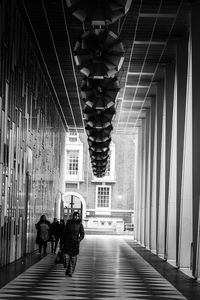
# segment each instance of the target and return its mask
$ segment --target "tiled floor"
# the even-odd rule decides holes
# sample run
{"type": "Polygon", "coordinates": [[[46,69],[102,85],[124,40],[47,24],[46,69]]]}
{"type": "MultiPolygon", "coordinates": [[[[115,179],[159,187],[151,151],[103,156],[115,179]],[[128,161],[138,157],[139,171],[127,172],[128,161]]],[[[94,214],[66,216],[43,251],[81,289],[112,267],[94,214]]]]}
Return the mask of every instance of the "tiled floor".
{"type": "Polygon", "coordinates": [[[123,237],[113,236],[88,235],[81,244],[80,254],[78,260],[76,270],[72,277],[65,276],[65,270],[61,264],[54,264],[55,256],[52,254],[47,255],[0,289],[0,300],[11,299],[28,299],[32,300],[45,299],[56,299],[60,300],[65,299],[101,299],[105,300],[110,299],[150,299],[154,300],[187,299],[167,280],[157,271],[143,258],[134,249],[134,244],[130,236],[126,241],[123,237]]]}

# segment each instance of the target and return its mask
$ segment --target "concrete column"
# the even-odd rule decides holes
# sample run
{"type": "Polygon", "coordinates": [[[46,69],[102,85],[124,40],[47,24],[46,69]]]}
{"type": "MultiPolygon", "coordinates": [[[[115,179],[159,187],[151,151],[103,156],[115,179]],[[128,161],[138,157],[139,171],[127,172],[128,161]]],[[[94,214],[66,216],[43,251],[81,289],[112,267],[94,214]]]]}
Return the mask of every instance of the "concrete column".
{"type": "Polygon", "coordinates": [[[144,232],[144,243],[146,248],[149,249],[150,245],[150,197],[151,171],[151,118],[150,111],[149,109],[146,113],[146,185],[145,204],[145,225],[144,232]]]}
{"type": "Polygon", "coordinates": [[[152,155],[151,153],[152,161],[152,167],[151,171],[152,175],[152,180],[151,184],[152,188],[151,190],[150,207],[150,248],[153,253],[156,253],[157,236],[156,229],[157,225],[156,227],[157,221],[156,223],[157,215],[157,208],[156,204],[157,194],[157,95],[154,104],[154,120],[152,117],[151,122],[151,126],[152,133],[151,131],[152,139],[152,155]]]}
{"type": "Polygon", "coordinates": [[[151,102],[151,107],[150,120],[151,124],[150,131],[150,172],[149,177],[150,175],[150,179],[149,186],[150,184],[149,191],[149,249],[152,249],[152,230],[151,226],[152,222],[152,210],[151,210],[153,198],[153,184],[155,184],[156,179],[155,177],[154,170],[156,170],[155,158],[156,158],[155,152],[154,150],[156,146],[155,143],[155,136],[157,136],[156,129],[155,131],[156,120],[155,115],[156,117],[156,99],[152,99],[151,102]]]}
{"type": "Polygon", "coordinates": [[[139,184],[139,179],[138,181],[139,176],[139,172],[138,153],[138,133],[135,138],[135,176],[134,176],[135,178],[134,183],[135,181],[134,196],[134,239],[137,240],[138,240],[138,202],[139,184]]]}
{"type": "Polygon", "coordinates": [[[137,205],[135,213],[137,215],[136,220],[137,221],[136,226],[136,233],[135,237],[138,242],[141,243],[141,211],[142,193],[142,127],[138,127],[137,144],[137,179],[136,183],[137,187],[136,201],[137,205]]]}
{"type": "Polygon", "coordinates": [[[165,74],[164,93],[163,101],[163,105],[161,110],[160,111],[161,117],[160,122],[162,122],[161,129],[163,131],[160,131],[161,137],[160,161],[160,171],[159,169],[160,177],[159,183],[158,200],[158,229],[157,227],[158,233],[157,248],[157,252],[160,257],[164,258],[165,238],[165,222],[166,218],[165,215],[165,211],[166,207],[165,207],[166,175],[166,88],[167,90],[166,83],[166,76],[165,74]]]}
{"type": "Polygon", "coordinates": [[[163,82],[159,82],[157,86],[156,99],[155,115],[154,138],[153,155],[152,178],[152,186],[151,209],[151,239],[150,237],[151,251],[154,253],[158,253],[157,236],[158,238],[158,212],[159,206],[158,201],[160,185],[160,176],[161,154],[162,131],[163,108],[164,88],[164,86],[163,82]]]}
{"type": "Polygon", "coordinates": [[[176,246],[177,244],[176,251],[176,264],[178,267],[179,253],[179,243],[180,221],[181,195],[182,183],[183,159],[184,132],[185,126],[185,120],[186,98],[187,79],[188,55],[188,35],[186,37],[178,41],[177,48],[176,62],[177,74],[177,184],[176,188],[177,188],[176,204],[177,208],[176,213],[176,246]]]}
{"type": "MultiPolygon", "coordinates": [[[[164,174],[159,173],[162,171],[160,170],[164,168],[163,160],[163,156],[161,159],[161,150],[163,150],[164,151],[164,155],[165,157],[165,146],[163,138],[162,138],[165,131],[165,127],[163,131],[163,125],[165,122],[163,124],[163,113],[164,93],[164,82],[159,82],[158,86],[157,87],[157,166],[156,173],[157,171],[156,180],[157,180],[156,185],[156,213],[157,211],[156,220],[156,236],[157,240],[156,249],[156,253],[160,253],[161,249],[161,244],[158,244],[159,240],[158,239],[158,230],[160,229],[159,225],[159,210],[161,209],[160,204],[161,191],[163,182],[164,179],[160,177],[164,174]]],[[[160,210],[160,214],[161,216],[161,212],[160,210]]],[[[165,110],[164,113],[165,115],[165,110]]]]}
{"type": "Polygon", "coordinates": [[[146,145],[145,141],[146,137],[146,119],[143,119],[142,123],[141,134],[141,156],[142,154],[141,161],[141,175],[142,173],[141,180],[141,203],[140,208],[141,206],[140,215],[141,216],[140,223],[140,242],[143,247],[144,245],[144,222],[145,224],[144,215],[145,199],[146,181],[146,161],[145,157],[146,149],[146,145]]]}
{"type": "Polygon", "coordinates": [[[184,130],[183,156],[182,177],[181,195],[180,210],[180,218],[179,241],[178,266],[181,268],[187,268],[189,269],[191,261],[191,254],[192,232],[192,178],[193,174],[192,173],[192,67],[191,40],[189,40],[188,55],[188,66],[187,81],[186,104],[184,130]]]}
{"type": "Polygon", "coordinates": [[[193,225],[193,248],[192,269],[194,277],[199,277],[200,273],[197,262],[198,260],[199,251],[198,228],[199,224],[198,223],[199,215],[198,217],[199,210],[200,188],[200,77],[199,73],[200,67],[200,41],[199,34],[196,29],[199,28],[200,24],[199,11],[200,13],[200,2],[193,4],[192,13],[191,31],[192,45],[192,144],[193,148],[192,155],[192,160],[193,170],[192,174],[193,182],[193,225]]]}
{"type": "Polygon", "coordinates": [[[177,208],[176,204],[177,184],[177,67],[174,73],[174,65],[169,71],[168,78],[171,78],[170,93],[169,97],[167,97],[166,123],[167,128],[166,141],[166,221],[167,219],[166,226],[167,231],[166,234],[166,250],[165,257],[167,260],[175,265],[176,263],[176,249],[177,245],[176,240],[176,212],[177,208]]]}

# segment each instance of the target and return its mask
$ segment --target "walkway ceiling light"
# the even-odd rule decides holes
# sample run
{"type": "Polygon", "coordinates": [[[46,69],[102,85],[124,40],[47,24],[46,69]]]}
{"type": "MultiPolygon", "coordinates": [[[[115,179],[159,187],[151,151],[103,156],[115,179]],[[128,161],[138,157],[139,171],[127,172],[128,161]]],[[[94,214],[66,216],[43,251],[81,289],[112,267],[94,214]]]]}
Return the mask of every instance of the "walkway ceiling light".
{"type": "Polygon", "coordinates": [[[124,48],[122,43],[115,33],[111,31],[107,31],[106,29],[93,29],[90,31],[86,31],[76,43],[74,50],[74,56],[75,62],[80,71],[86,76],[95,79],[103,79],[106,77],[110,78],[115,76],[120,69],[123,63],[124,59],[124,48]]]}
{"type": "Polygon", "coordinates": [[[72,13],[76,18],[82,22],[88,22],[93,26],[106,26],[115,22],[125,15],[128,11],[130,8],[132,0],[84,0],[86,1],[80,0],[66,0],[67,6],[71,8],[72,13]]]}

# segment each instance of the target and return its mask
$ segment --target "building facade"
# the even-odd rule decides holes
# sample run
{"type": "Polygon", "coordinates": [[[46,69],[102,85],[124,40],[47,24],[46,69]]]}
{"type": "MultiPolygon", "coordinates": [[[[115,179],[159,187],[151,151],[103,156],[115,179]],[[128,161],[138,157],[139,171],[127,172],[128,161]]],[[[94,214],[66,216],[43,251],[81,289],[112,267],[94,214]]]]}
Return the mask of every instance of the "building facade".
{"type": "Polygon", "coordinates": [[[81,210],[83,219],[87,228],[119,230],[124,230],[124,225],[133,223],[134,211],[133,203],[134,181],[134,141],[126,137],[113,135],[111,144],[110,145],[110,154],[106,174],[103,178],[98,178],[93,175],[90,160],[86,135],[83,133],[68,132],[66,138],[66,144],[65,181],[65,188],[64,203],[66,214],[70,215],[72,209],[81,210]]]}

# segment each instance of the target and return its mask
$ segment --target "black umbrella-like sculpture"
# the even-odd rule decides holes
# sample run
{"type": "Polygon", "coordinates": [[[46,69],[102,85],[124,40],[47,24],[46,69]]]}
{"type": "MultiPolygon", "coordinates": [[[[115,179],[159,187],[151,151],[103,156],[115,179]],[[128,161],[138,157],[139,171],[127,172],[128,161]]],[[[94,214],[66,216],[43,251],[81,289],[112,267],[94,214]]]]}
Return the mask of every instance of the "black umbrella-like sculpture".
{"type": "Polygon", "coordinates": [[[88,115],[85,115],[86,119],[85,118],[87,125],[85,126],[89,125],[91,128],[95,128],[100,130],[106,128],[108,128],[111,124],[111,119],[112,119],[110,115],[105,116],[92,114],[90,115],[86,114],[88,115]]]}
{"type": "MultiPolygon", "coordinates": [[[[102,95],[106,96],[106,93],[109,91],[115,92],[117,95],[117,93],[120,89],[119,81],[118,81],[117,77],[111,78],[106,78],[98,80],[99,79],[94,80],[90,78],[86,77],[84,77],[81,83],[81,91],[86,91],[84,92],[90,91],[94,92],[94,90],[97,95],[102,95]]],[[[112,98],[114,98],[113,96],[112,98]]]]}
{"type": "Polygon", "coordinates": [[[83,111],[84,118],[86,121],[91,120],[98,118],[100,118],[104,120],[109,121],[111,122],[114,115],[116,111],[114,106],[110,106],[112,107],[106,109],[103,107],[103,103],[99,101],[100,102],[96,102],[93,108],[94,109],[92,109],[86,105],[84,106],[83,111]]]}
{"type": "Polygon", "coordinates": [[[100,166],[98,167],[102,166],[106,166],[108,161],[107,160],[105,161],[97,161],[93,160],[92,162],[92,166],[100,166]]]}
{"type": "Polygon", "coordinates": [[[66,0],[67,6],[71,8],[72,12],[72,13],[76,18],[82,22],[90,22],[92,26],[101,26],[108,25],[113,23],[125,15],[128,11],[131,5],[132,0],[77,0],[66,0]]]}
{"type": "Polygon", "coordinates": [[[99,160],[92,156],[91,157],[91,162],[93,166],[93,163],[99,166],[99,163],[104,163],[106,166],[108,162],[108,159],[107,155],[105,159],[103,159],[99,160]]]}
{"type": "Polygon", "coordinates": [[[74,56],[75,62],[80,71],[86,76],[95,79],[104,79],[104,77],[114,77],[116,73],[120,70],[124,60],[124,48],[122,43],[115,33],[112,32],[105,29],[93,29],[90,31],[86,31],[76,43],[74,50],[74,56]]]}
{"type": "MultiPolygon", "coordinates": [[[[115,109],[108,109],[104,111],[102,110],[94,109],[96,110],[90,110],[90,111],[86,113],[83,110],[84,114],[84,118],[86,122],[92,121],[93,123],[100,122],[103,124],[109,122],[111,124],[112,119],[115,112],[115,109]]],[[[105,128],[107,127],[106,125],[105,128]]],[[[102,128],[104,128],[103,126],[102,128]]]]}
{"type": "Polygon", "coordinates": [[[103,111],[108,111],[108,109],[110,113],[115,114],[115,106],[114,108],[115,103],[113,99],[109,99],[102,96],[103,97],[99,97],[99,96],[95,98],[90,98],[85,100],[86,105],[84,106],[83,111],[85,113],[89,113],[94,110],[103,111]]]}
{"type": "Polygon", "coordinates": [[[85,128],[86,130],[87,135],[92,138],[90,139],[92,140],[97,139],[97,138],[103,141],[103,140],[107,140],[110,136],[111,132],[113,129],[113,127],[111,123],[108,127],[101,129],[103,128],[98,129],[93,127],[94,126],[90,126],[90,124],[86,124],[85,128]]]}
{"type": "Polygon", "coordinates": [[[97,147],[95,148],[99,147],[108,148],[110,144],[111,140],[111,139],[110,137],[107,141],[103,141],[99,142],[95,140],[91,141],[88,137],[88,143],[89,147],[97,147]]]}
{"type": "Polygon", "coordinates": [[[91,157],[92,159],[99,160],[104,160],[108,159],[109,155],[107,154],[101,153],[97,153],[99,154],[94,154],[96,155],[92,154],[91,157]]]}
{"type": "Polygon", "coordinates": [[[100,172],[102,171],[98,172],[93,172],[94,176],[98,178],[101,178],[105,176],[105,172],[100,172]]]}
{"type": "Polygon", "coordinates": [[[100,145],[97,146],[93,145],[89,147],[89,150],[91,154],[98,153],[104,153],[104,154],[109,152],[110,148],[109,150],[109,147],[104,147],[100,145]]]}
{"type": "Polygon", "coordinates": [[[100,168],[93,168],[93,172],[96,174],[100,173],[98,174],[100,175],[101,174],[105,174],[106,170],[106,168],[102,167],[100,168]]]}
{"type": "Polygon", "coordinates": [[[94,103],[94,99],[99,99],[98,102],[101,101],[104,103],[104,108],[109,108],[115,104],[115,100],[118,92],[120,89],[119,83],[116,77],[112,78],[105,78],[101,80],[96,79],[96,80],[85,77],[82,81],[81,86],[81,98],[88,106],[93,107],[94,103]]]}

